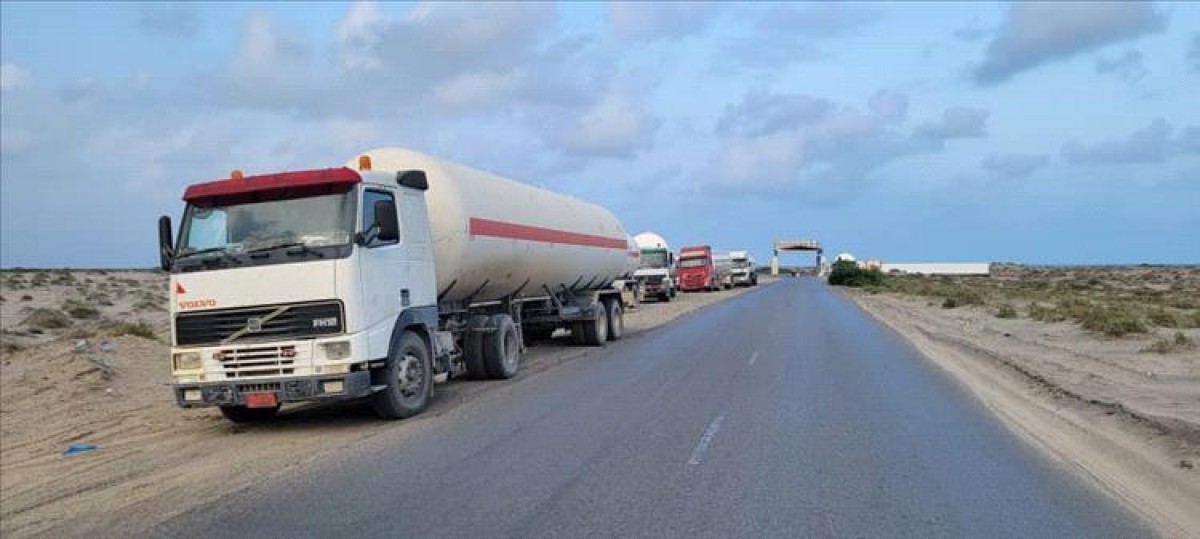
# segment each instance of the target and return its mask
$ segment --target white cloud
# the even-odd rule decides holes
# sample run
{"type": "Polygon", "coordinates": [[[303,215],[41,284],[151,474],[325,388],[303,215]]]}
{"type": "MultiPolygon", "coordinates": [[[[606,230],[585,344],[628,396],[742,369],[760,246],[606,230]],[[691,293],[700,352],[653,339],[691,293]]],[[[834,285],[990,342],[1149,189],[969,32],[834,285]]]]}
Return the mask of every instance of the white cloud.
{"type": "Polygon", "coordinates": [[[953,107],[945,110],[941,122],[926,123],[916,129],[916,134],[927,138],[943,140],[962,138],[978,138],[986,136],[987,132],[986,127],[988,112],[982,109],[965,107],[953,107]]]}
{"type": "Polygon", "coordinates": [[[28,130],[18,127],[0,127],[0,154],[5,155],[12,155],[19,154],[27,150],[31,146],[32,136],[28,130]]]}
{"type": "Polygon", "coordinates": [[[348,71],[369,71],[380,68],[383,62],[370,51],[378,44],[380,27],[386,22],[374,1],[359,1],[352,4],[335,29],[335,46],[338,51],[342,69],[348,71]]]}
{"type": "Polygon", "coordinates": [[[867,181],[872,173],[888,164],[908,156],[938,151],[944,146],[941,138],[907,135],[898,129],[907,113],[907,96],[895,91],[881,91],[872,96],[865,109],[820,98],[795,94],[774,94],[755,90],[746,94],[740,103],[728,106],[718,121],[716,131],[725,139],[708,166],[698,173],[701,184],[725,193],[782,195],[802,191],[804,200],[814,203],[833,203],[848,197],[867,181]]]}
{"type": "Polygon", "coordinates": [[[199,26],[199,17],[192,5],[186,2],[154,3],[146,3],[141,5],[138,23],[141,28],[149,32],[172,37],[189,38],[194,36],[199,26]]]}
{"type": "Polygon", "coordinates": [[[1200,72],[1200,32],[1196,32],[1192,37],[1187,55],[1192,65],[1193,70],[1200,72]]]}
{"type": "Polygon", "coordinates": [[[508,97],[524,82],[522,73],[518,71],[504,73],[476,72],[462,73],[436,83],[432,89],[432,95],[436,102],[449,109],[466,109],[482,107],[508,97]]]}
{"type": "Polygon", "coordinates": [[[1160,163],[1175,155],[1180,148],[1186,144],[1186,139],[1177,140],[1172,138],[1173,128],[1164,118],[1156,118],[1144,128],[1136,130],[1123,137],[1089,144],[1072,141],[1063,146],[1063,155],[1074,164],[1117,164],[1160,163]]]}
{"type": "Polygon", "coordinates": [[[719,12],[720,4],[704,2],[639,2],[611,1],[606,4],[607,20],[612,31],[618,38],[650,41],[657,40],[677,39],[698,34],[715,19],[719,12]]]}
{"type": "Polygon", "coordinates": [[[332,87],[338,82],[332,77],[326,76],[324,83],[314,78],[308,45],[296,37],[294,33],[280,28],[274,18],[264,13],[253,13],[247,17],[242,29],[235,55],[227,73],[217,79],[224,87],[225,92],[235,103],[267,108],[290,109],[320,101],[319,96],[332,94],[332,87]]]}
{"type": "Polygon", "coordinates": [[[722,135],[758,136],[814,124],[828,117],[835,109],[835,104],[829,100],[796,94],[792,95],[775,94],[760,90],[753,90],[744,96],[743,100],[736,104],[727,105],[715,126],[715,132],[722,135]]]}
{"type": "Polygon", "coordinates": [[[1120,56],[1114,57],[1097,57],[1095,64],[1096,73],[1104,75],[1111,75],[1132,84],[1139,81],[1149,74],[1149,70],[1144,66],[1142,53],[1137,50],[1128,50],[1120,56]]]}
{"type": "Polygon", "coordinates": [[[1161,30],[1165,25],[1167,15],[1157,12],[1150,2],[1016,2],[1010,5],[1008,14],[990,42],[983,62],[974,68],[973,77],[977,83],[985,85],[999,84],[1019,73],[1053,61],[1069,58],[1078,54],[1161,30]]]}
{"type": "Polygon", "coordinates": [[[0,64],[0,91],[7,92],[14,91],[25,85],[30,80],[29,72],[17,64],[9,63],[0,64]]]}
{"type": "Polygon", "coordinates": [[[1022,178],[1027,177],[1037,170],[1049,163],[1049,156],[1045,155],[1025,154],[992,154],[981,161],[981,166],[985,169],[1002,176],[1013,178],[1022,178]]]}
{"type": "Polygon", "coordinates": [[[583,113],[565,134],[564,149],[569,153],[608,157],[630,158],[638,151],[648,148],[660,123],[643,108],[627,97],[616,93],[610,93],[591,108],[583,113]]]}

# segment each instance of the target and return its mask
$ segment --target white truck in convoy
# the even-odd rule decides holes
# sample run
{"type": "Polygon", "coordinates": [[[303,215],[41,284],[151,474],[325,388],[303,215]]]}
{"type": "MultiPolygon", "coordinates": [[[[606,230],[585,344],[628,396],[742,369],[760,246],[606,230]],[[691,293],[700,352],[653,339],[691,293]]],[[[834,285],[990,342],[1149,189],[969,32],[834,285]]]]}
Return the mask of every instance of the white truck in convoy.
{"type": "Polygon", "coordinates": [[[732,251],[728,254],[732,264],[731,275],[733,285],[738,286],[756,286],[758,281],[755,261],[748,251],[741,250],[739,251],[732,251]]]}
{"type": "Polygon", "coordinates": [[[643,232],[634,237],[639,253],[639,266],[634,273],[635,278],[640,284],[645,297],[653,297],[662,302],[668,302],[677,295],[675,268],[675,258],[667,242],[659,235],[652,232],[643,232]]]}
{"type": "Polygon", "coordinates": [[[257,421],[274,416],[281,404],[367,397],[381,418],[406,418],[426,409],[434,384],[452,377],[509,378],[517,373],[526,342],[567,327],[578,344],[597,346],[622,337],[624,322],[620,292],[610,284],[631,269],[628,236],[616,217],[603,207],[405,149],[387,148],[365,152],[343,167],[246,176],[236,171],[227,179],[188,186],[183,196],[186,205],[176,238],[169,216],[158,219],[161,267],[170,274],[171,364],[174,397],[180,407],[217,406],[231,422],[257,421]]]}

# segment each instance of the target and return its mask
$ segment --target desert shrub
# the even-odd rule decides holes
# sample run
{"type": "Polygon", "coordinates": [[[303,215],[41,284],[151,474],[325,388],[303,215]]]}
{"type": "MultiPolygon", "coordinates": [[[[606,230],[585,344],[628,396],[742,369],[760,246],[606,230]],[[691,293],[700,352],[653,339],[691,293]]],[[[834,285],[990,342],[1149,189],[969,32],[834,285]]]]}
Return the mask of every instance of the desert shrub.
{"type": "Polygon", "coordinates": [[[87,301],[96,304],[104,306],[113,306],[114,304],[110,297],[106,294],[100,293],[94,293],[87,296],[87,301]]]}
{"type": "Polygon", "coordinates": [[[98,318],[100,314],[98,310],[88,305],[73,300],[69,300],[63,304],[62,309],[73,318],[80,319],[91,319],[98,318]]]}
{"type": "Polygon", "coordinates": [[[837,286],[862,287],[867,286],[878,286],[883,284],[884,278],[883,274],[877,269],[870,269],[860,268],[855,262],[842,261],[834,262],[829,279],[829,284],[837,286]]]}
{"type": "Polygon", "coordinates": [[[68,327],[72,325],[72,319],[62,312],[57,310],[46,308],[33,309],[31,313],[22,323],[37,331],[38,334],[47,329],[59,329],[68,327]]]}
{"type": "Polygon", "coordinates": [[[997,318],[1008,319],[1013,319],[1018,317],[1017,310],[1010,304],[1005,303],[998,306],[994,314],[997,318]]]}
{"type": "Polygon", "coordinates": [[[1157,339],[1151,344],[1141,350],[1143,352],[1150,352],[1163,354],[1195,348],[1196,344],[1191,338],[1181,332],[1177,331],[1172,337],[1161,337],[1157,339]]]}
{"type": "Polygon", "coordinates": [[[1083,328],[1112,337],[1119,337],[1134,333],[1147,333],[1149,329],[1143,320],[1135,313],[1126,307],[1117,307],[1105,305],[1095,305],[1077,318],[1083,328]]]}
{"type": "Polygon", "coordinates": [[[0,352],[6,355],[15,353],[24,349],[24,347],[18,343],[7,340],[3,340],[0,344],[0,352]]]}
{"type": "Polygon", "coordinates": [[[1067,316],[1055,306],[1049,307],[1035,302],[1031,302],[1027,309],[1030,318],[1042,322],[1059,322],[1067,320],[1067,316]]]}
{"type": "Polygon", "coordinates": [[[76,280],[73,274],[66,270],[62,271],[56,272],[53,278],[50,282],[50,284],[61,285],[71,285],[76,284],[76,280]]]}
{"type": "Polygon", "coordinates": [[[963,287],[954,287],[946,292],[943,300],[942,307],[950,309],[962,306],[975,305],[981,305],[985,303],[984,298],[977,292],[969,288],[963,287]]]}
{"type": "Polygon", "coordinates": [[[1179,316],[1162,308],[1155,307],[1146,311],[1146,317],[1150,323],[1158,327],[1171,328],[1179,328],[1185,325],[1179,316]]]}
{"type": "Polygon", "coordinates": [[[135,323],[123,322],[113,322],[105,326],[105,331],[112,336],[119,336],[130,335],[152,340],[157,340],[157,333],[152,326],[140,320],[135,323]]]}

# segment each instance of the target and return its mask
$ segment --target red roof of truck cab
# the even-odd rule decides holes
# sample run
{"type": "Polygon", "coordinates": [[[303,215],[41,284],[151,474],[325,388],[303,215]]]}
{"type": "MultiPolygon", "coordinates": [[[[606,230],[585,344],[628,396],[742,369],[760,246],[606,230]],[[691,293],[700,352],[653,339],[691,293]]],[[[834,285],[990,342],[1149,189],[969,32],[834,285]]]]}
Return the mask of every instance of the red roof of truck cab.
{"type": "Polygon", "coordinates": [[[682,257],[684,253],[696,253],[709,254],[711,251],[711,247],[707,245],[701,246],[692,246],[684,247],[680,250],[680,254],[682,257]]]}
{"type": "Polygon", "coordinates": [[[183,196],[183,200],[193,203],[206,199],[231,199],[284,198],[348,187],[362,181],[360,174],[348,167],[296,171],[245,177],[240,179],[227,179],[197,184],[188,186],[183,196]]]}

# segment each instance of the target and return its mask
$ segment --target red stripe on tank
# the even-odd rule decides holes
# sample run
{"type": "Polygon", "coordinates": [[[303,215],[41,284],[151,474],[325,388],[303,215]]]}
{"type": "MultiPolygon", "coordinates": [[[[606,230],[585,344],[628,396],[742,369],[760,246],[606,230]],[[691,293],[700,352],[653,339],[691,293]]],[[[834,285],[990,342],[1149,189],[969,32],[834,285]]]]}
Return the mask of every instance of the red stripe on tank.
{"type": "Polygon", "coordinates": [[[625,250],[628,246],[625,239],[619,239],[518,224],[473,217],[469,219],[469,232],[473,235],[541,242],[625,250]]]}

